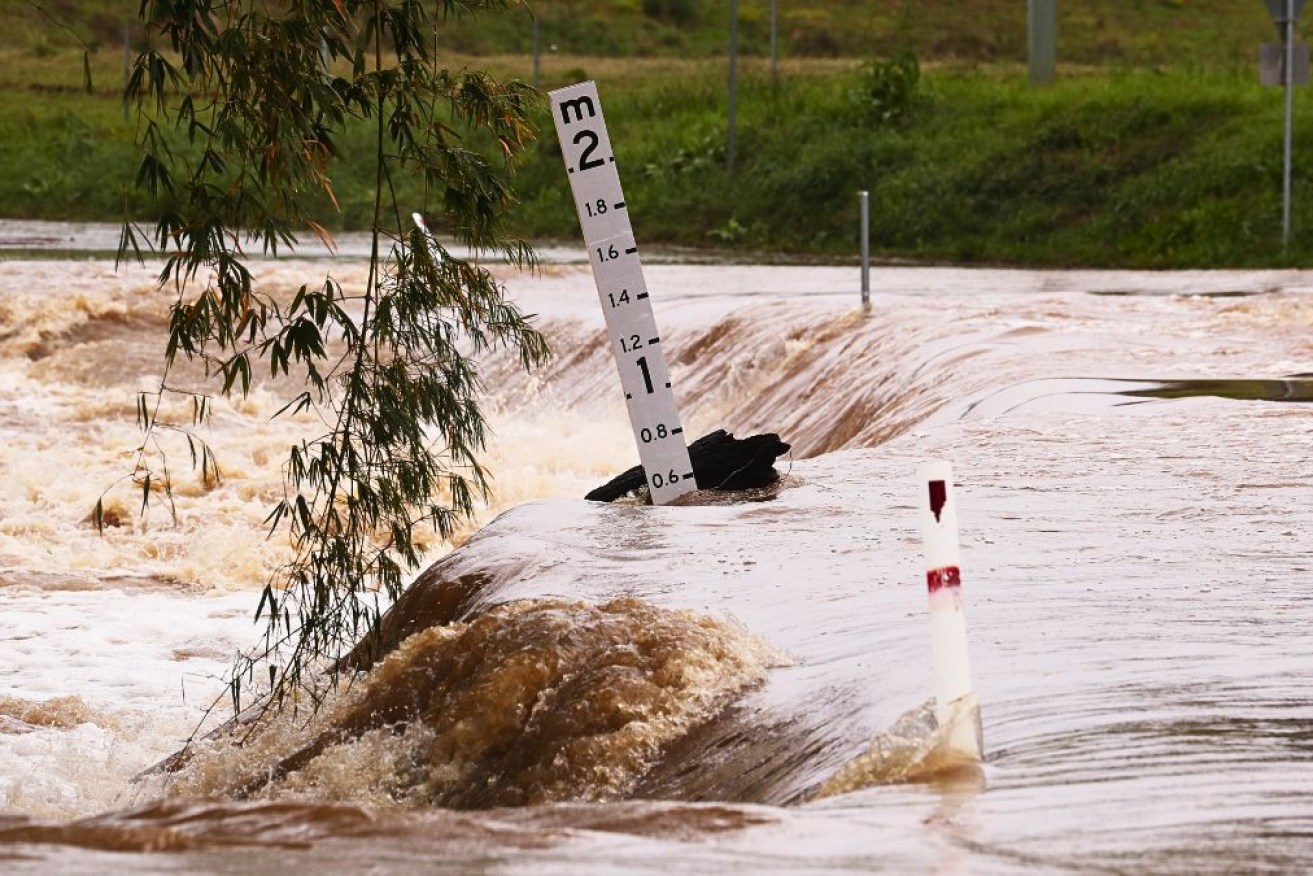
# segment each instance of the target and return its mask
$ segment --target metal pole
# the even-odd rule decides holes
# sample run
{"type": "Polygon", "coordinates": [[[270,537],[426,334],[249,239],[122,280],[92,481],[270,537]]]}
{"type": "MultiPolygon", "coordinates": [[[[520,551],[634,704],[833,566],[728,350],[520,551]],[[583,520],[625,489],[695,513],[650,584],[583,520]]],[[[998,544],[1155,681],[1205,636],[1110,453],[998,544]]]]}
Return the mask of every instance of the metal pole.
{"type": "Polygon", "coordinates": [[[1286,0],[1286,7],[1284,35],[1285,41],[1285,118],[1284,141],[1283,194],[1283,254],[1288,253],[1291,230],[1291,206],[1293,110],[1294,66],[1294,0],[1286,0]]]}
{"type": "Polygon", "coordinates": [[[864,190],[859,192],[860,206],[860,236],[861,258],[861,300],[864,307],[869,308],[870,289],[869,270],[870,253],[869,248],[869,192],[864,190]]]}
{"type": "Polygon", "coordinates": [[[732,0],[731,5],[730,39],[729,44],[729,79],[728,83],[729,97],[727,149],[727,170],[732,173],[734,169],[736,145],[735,140],[736,108],[737,40],[738,18],[738,0],[732,0]]]}
{"type": "Polygon", "coordinates": [[[771,0],[770,9],[770,41],[771,71],[772,87],[778,86],[778,64],[777,41],[777,0],[771,0]]]}
{"type": "Polygon", "coordinates": [[[1057,19],[1056,0],[1028,0],[1028,45],[1030,82],[1034,85],[1051,83],[1055,78],[1057,30],[1057,19]]]}
{"type": "MultiPolygon", "coordinates": [[[[123,41],[123,88],[125,95],[130,81],[131,70],[131,40],[132,22],[129,18],[124,24],[123,41]]],[[[128,103],[125,99],[122,103],[123,120],[127,121],[129,117],[128,103]]]]}
{"type": "Polygon", "coordinates": [[[540,55],[540,37],[539,20],[537,14],[531,11],[532,21],[532,83],[535,88],[539,87],[540,55]]]}

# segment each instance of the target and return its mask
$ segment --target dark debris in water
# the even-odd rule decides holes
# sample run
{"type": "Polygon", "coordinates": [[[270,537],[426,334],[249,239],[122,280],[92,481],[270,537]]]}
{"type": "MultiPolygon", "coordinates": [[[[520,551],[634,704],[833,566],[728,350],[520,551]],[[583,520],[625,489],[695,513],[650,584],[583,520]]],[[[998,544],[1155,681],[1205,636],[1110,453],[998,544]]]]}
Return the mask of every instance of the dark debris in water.
{"type": "Polygon", "coordinates": [[[1117,394],[1142,398],[1171,399],[1199,397],[1213,397],[1240,400],[1288,402],[1302,403],[1313,402],[1313,380],[1297,377],[1281,379],[1195,379],[1162,381],[1153,386],[1121,390],[1117,394]]]}
{"type": "Polygon", "coordinates": [[[1141,289],[1108,289],[1104,290],[1090,290],[1087,294],[1103,297],[1136,297],[1178,295],[1188,295],[1193,297],[1212,298],[1235,298],[1250,297],[1265,294],[1271,290],[1216,290],[1192,292],[1170,291],[1160,291],[1141,289]]]}
{"type": "MultiPolygon", "coordinates": [[[[760,434],[741,439],[721,429],[706,434],[687,446],[698,488],[702,490],[736,491],[758,489],[774,483],[780,477],[774,466],[775,460],[792,449],[774,433],[760,434]]],[[[646,473],[641,465],[630,469],[587,494],[585,498],[592,501],[610,502],[647,487],[646,473]]]]}
{"type": "Polygon", "coordinates": [[[1010,413],[1028,404],[1043,400],[1048,404],[1066,405],[1082,411],[1105,412],[1110,403],[1114,408],[1156,401],[1211,397],[1231,400],[1294,403],[1313,403],[1313,375],[1300,374],[1279,378],[1181,378],[1175,379],[1076,377],[1043,378],[1026,381],[986,395],[970,403],[961,416],[983,415],[992,416],[1010,413]]]}

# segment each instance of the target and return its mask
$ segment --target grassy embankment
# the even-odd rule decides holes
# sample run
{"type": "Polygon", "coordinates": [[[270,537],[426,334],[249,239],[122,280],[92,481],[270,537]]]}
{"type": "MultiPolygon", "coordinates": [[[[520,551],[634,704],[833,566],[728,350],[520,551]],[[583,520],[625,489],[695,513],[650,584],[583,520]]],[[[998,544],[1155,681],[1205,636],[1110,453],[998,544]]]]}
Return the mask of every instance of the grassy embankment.
{"type": "MultiPolygon", "coordinates": [[[[1056,86],[1031,89],[1021,64],[970,57],[928,64],[911,99],[873,107],[872,82],[855,59],[786,59],[778,89],[771,86],[764,59],[745,60],[741,81],[737,170],[726,171],[724,60],[614,60],[550,55],[544,59],[544,88],[587,75],[599,82],[637,234],[642,242],[719,246],[845,259],[856,251],[857,190],[871,190],[873,249],[879,257],[979,263],[1161,267],[1302,264],[1313,254],[1313,188],[1298,156],[1313,154],[1307,97],[1297,95],[1295,233],[1290,256],[1280,254],[1281,95],[1258,87],[1252,67],[1241,63],[1245,38],[1176,56],[1177,65],[1135,66],[1124,60],[1163,51],[1163,41],[1109,42],[1116,66],[1065,67],[1056,86]]],[[[115,220],[122,214],[124,182],[132,176],[131,133],[115,94],[121,75],[122,49],[95,53],[96,95],[81,94],[81,57],[69,49],[11,50],[0,54],[0,216],[115,220]]],[[[518,178],[523,203],[512,219],[517,230],[534,239],[576,240],[578,231],[550,125],[543,116],[541,144],[518,178]]],[[[343,212],[327,218],[333,228],[361,227],[367,215],[366,177],[348,158],[365,146],[363,138],[346,146],[335,180],[343,212]]],[[[527,57],[470,58],[502,74],[528,76],[527,57]]],[[[1267,36],[1260,6],[1250,46],[1267,36]]],[[[933,43],[923,36],[908,39],[917,46],[933,43]]]]}
{"type": "MultiPolygon", "coordinates": [[[[1024,62],[1026,47],[1026,2],[1017,0],[787,0],[776,3],[779,52],[785,57],[867,57],[912,48],[921,58],[972,63],[1024,62]]],[[[704,0],[532,0],[519,8],[512,0],[509,14],[444,19],[438,39],[442,50],[467,55],[525,55],[531,48],[530,6],[538,17],[543,52],[571,56],[696,58],[725,55],[729,4],[704,0]]],[[[1258,42],[1274,36],[1262,3],[1228,0],[1085,0],[1080,3],[1058,2],[1061,61],[1071,64],[1144,67],[1252,64],[1258,42]]],[[[134,42],[141,41],[141,28],[131,28],[141,0],[6,0],[0,7],[0,49],[14,49],[39,57],[78,44],[111,51],[121,45],[127,27],[134,42]]],[[[771,0],[739,0],[739,42],[744,54],[765,56],[769,50],[771,0]]]]}

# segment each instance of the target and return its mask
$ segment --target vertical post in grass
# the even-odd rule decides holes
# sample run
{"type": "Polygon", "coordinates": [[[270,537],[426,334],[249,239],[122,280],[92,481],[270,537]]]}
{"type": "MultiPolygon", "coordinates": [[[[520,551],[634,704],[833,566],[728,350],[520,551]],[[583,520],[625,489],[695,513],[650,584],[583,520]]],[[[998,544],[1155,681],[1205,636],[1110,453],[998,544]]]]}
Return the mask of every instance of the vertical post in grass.
{"type": "Polygon", "coordinates": [[[1032,85],[1047,84],[1054,81],[1056,66],[1057,18],[1057,0],[1028,0],[1028,48],[1030,81],[1032,85]]]}
{"type": "Polygon", "coordinates": [[[735,165],[736,142],[735,138],[736,116],[737,68],[738,42],[738,0],[731,0],[731,12],[729,44],[728,108],[727,159],[727,170],[732,173],[735,165]]]}
{"type": "Polygon", "coordinates": [[[869,192],[864,190],[859,192],[860,206],[860,237],[861,259],[861,300],[864,308],[869,309],[870,289],[870,277],[869,262],[870,258],[869,243],[869,192]]]}
{"type": "MultiPolygon", "coordinates": [[[[131,71],[131,39],[132,23],[130,19],[124,23],[123,40],[123,73],[124,91],[126,91],[130,79],[131,71]]],[[[123,117],[125,121],[129,119],[129,105],[127,101],[122,101],[122,107],[123,117]]]]}
{"type": "Polygon", "coordinates": [[[777,25],[777,0],[771,0],[770,7],[770,43],[771,77],[773,88],[778,86],[778,69],[777,34],[778,30],[777,25]]]}
{"type": "Polygon", "coordinates": [[[961,594],[960,558],[955,497],[951,463],[937,460],[924,462],[917,469],[921,489],[920,514],[924,546],[931,627],[932,663],[936,718],[941,727],[951,727],[944,743],[955,753],[976,760],[981,758],[980,727],[977,710],[974,720],[967,720],[959,713],[958,703],[972,695],[966,631],[961,594]]]}
{"type": "Polygon", "coordinates": [[[532,21],[532,84],[535,89],[539,86],[540,78],[540,23],[536,11],[530,9],[532,21]]]}
{"type": "Polygon", "coordinates": [[[1277,31],[1279,42],[1261,44],[1259,55],[1259,80],[1263,86],[1284,86],[1284,116],[1282,202],[1282,252],[1288,254],[1292,225],[1293,117],[1294,86],[1309,84],[1309,50],[1307,45],[1297,44],[1295,37],[1295,26],[1305,4],[1305,0],[1265,0],[1277,31]]]}
{"type": "Polygon", "coordinates": [[[1292,154],[1294,67],[1294,37],[1295,9],[1294,0],[1286,0],[1284,37],[1285,47],[1285,100],[1283,190],[1283,255],[1288,254],[1291,229],[1291,187],[1293,158],[1292,154]]]}

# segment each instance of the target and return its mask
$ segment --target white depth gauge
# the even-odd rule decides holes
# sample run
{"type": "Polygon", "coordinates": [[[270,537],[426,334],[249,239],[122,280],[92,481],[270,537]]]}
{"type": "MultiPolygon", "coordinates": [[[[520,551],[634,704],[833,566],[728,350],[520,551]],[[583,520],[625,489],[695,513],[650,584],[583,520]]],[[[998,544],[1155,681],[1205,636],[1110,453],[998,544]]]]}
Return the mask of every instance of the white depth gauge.
{"type": "Polygon", "coordinates": [[[654,504],[665,504],[697,488],[693,471],[622,190],[594,82],[590,81],[550,92],[552,113],[631,421],[635,439],[654,504]]]}

